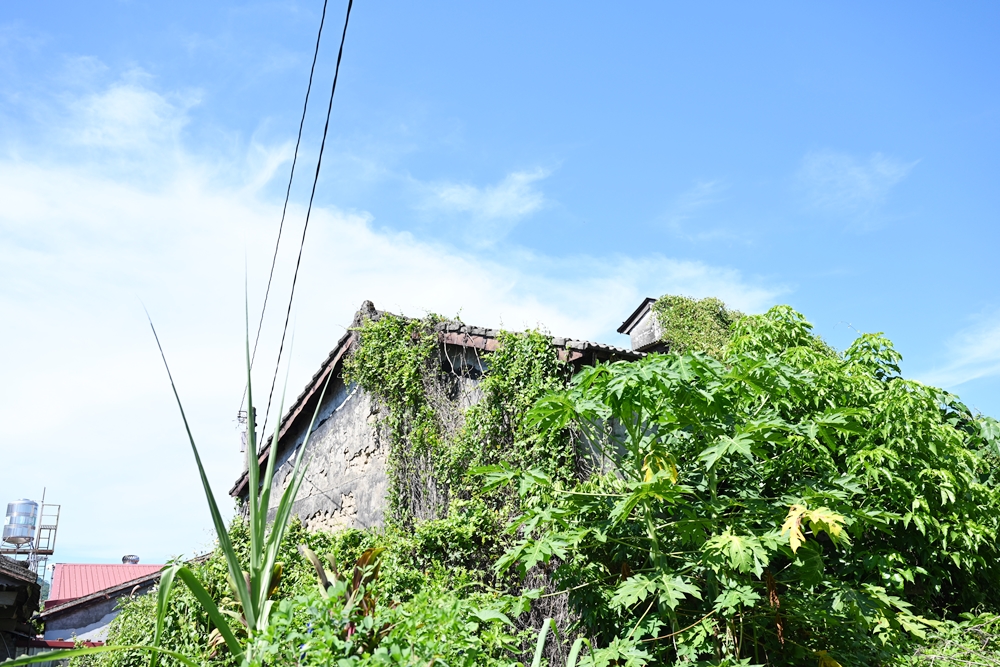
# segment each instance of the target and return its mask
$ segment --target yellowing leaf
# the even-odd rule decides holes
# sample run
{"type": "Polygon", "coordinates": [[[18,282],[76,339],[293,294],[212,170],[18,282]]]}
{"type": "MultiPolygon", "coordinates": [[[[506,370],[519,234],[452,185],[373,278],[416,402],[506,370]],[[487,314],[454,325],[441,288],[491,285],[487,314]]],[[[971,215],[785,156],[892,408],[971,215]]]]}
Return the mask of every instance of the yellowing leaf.
{"type": "Polygon", "coordinates": [[[804,518],[808,520],[810,527],[814,534],[820,531],[826,532],[834,542],[838,542],[845,541],[847,537],[843,532],[843,525],[844,517],[834,512],[825,506],[814,510],[810,510],[805,513],[804,518]]]}
{"type": "Polygon", "coordinates": [[[791,506],[785,520],[782,525],[781,532],[782,537],[787,531],[789,534],[789,544],[794,554],[805,539],[801,529],[801,522],[803,514],[807,513],[807,508],[803,505],[796,504],[791,506]]]}
{"type": "Polygon", "coordinates": [[[815,651],[815,653],[818,658],[818,667],[842,667],[842,665],[830,656],[826,650],[815,651]]]}
{"type": "Polygon", "coordinates": [[[677,468],[672,459],[669,455],[665,458],[652,454],[647,454],[643,459],[644,482],[647,483],[653,481],[654,475],[661,470],[666,470],[672,483],[677,483],[678,477],[678,473],[677,468]]]}

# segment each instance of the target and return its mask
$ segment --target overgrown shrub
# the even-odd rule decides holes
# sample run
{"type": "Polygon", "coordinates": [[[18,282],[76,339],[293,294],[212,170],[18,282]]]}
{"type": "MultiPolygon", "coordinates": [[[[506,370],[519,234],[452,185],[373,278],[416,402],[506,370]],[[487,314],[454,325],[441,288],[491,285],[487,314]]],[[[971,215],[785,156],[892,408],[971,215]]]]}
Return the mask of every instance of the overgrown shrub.
{"type": "MultiPolygon", "coordinates": [[[[1000,494],[995,477],[1000,429],[996,421],[972,413],[954,395],[901,378],[898,353],[881,335],[863,335],[841,354],[822,342],[801,315],[783,306],[759,316],[742,316],[717,301],[665,297],[654,307],[672,344],[670,353],[585,369],[571,381],[545,334],[500,334],[498,350],[486,355],[477,404],[456,414],[451,392],[465,377],[441,358],[435,319],[411,320],[387,316],[366,324],[347,373],[377,399],[390,444],[391,503],[387,528],[311,534],[293,520],[280,546],[281,576],[267,630],[240,637],[269,665],[494,665],[527,662],[524,624],[550,595],[568,596],[576,625],[571,631],[589,642],[576,664],[592,666],[663,664],[732,665],[999,665],[998,635],[1000,494]],[[319,589],[313,565],[296,550],[300,543],[346,567],[370,549],[381,550],[379,576],[360,585],[319,589]],[[435,519],[416,517],[405,485],[417,482],[440,491],[435,519]],[[611,464],[580,480],[578,446],[611,464]],[[520,576],[556,589],[518,595],[520,576]],[[360,590],[373,604],[357,606],[360,590]]],[[[234,664],[224,645],[210,641],[212,624],[187,587],[170,596],[162,644],[214,665],[234,664]]],[[[156,602],[151,596],[125,602],[109,638],[118,644],[151,642],[156,602]]],[[[223,610],[238,615],[221,552],[191,569],[223,610]]],[[[85,658],[96,667],[146,665],[147,655],[120,653],[85,658]]],[[[236,520],[228,532],[242,561],[248,559],[248,525],[236,520]]],[[[558,651],[545,654],[558,667],[558,651]]]]}
{"type": "Polygon", "coordinates": [[[532,414],[541,429],[559,432],[567,428],[618,462],[616,470],[574,485],[555,480],[541,471],[496,467],[489,473],[494,484],[517,480],[526,510],[513,527],[520,539],[498,565],[525,569],[557,558],[554,575],[580,612],[582,629],[600,646],[614,647],[629,664],[740,661],[783,665],[828,660],[857,665],[878,665],[906,652],[939,620],[976,608],[995,611],[1000,603],[997,537],[1000,497],[993,479],[996,421],[972,415],[954,396],[900,377],[896,350],[880,335],[863,335],[840,355],[817,339],[802,316],[785,306],[739,321],[720,361],[698,352],[655,356],[583,370],[570,388],[543,399],[532,414]]]}

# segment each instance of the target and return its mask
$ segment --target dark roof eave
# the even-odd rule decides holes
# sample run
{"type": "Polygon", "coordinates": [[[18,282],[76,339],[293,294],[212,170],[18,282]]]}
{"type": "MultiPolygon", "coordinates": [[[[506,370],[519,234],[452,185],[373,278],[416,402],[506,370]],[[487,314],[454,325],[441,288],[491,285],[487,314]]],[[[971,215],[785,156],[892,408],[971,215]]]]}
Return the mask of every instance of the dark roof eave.
{"type": "Polygon", "coordinates": [[[26,567],[22,567],[16,560],[0,555],[0,574],[4,574],[16,580],[26,583],[33,584],[37,584],[37,575],[26,567]]]}
{"type": "Polygon", "coordinates": [[[617,330],[617,333],[628,334],[636,322],[651,306],[657,299],[648,296],[622,324],[617,330]]]}

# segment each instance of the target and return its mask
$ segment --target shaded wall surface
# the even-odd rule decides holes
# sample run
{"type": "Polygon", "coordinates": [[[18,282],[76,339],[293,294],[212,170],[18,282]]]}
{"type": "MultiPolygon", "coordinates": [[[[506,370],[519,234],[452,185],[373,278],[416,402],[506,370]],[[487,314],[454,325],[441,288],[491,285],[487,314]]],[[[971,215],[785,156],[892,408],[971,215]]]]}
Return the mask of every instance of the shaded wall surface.
{"type": "Polygon", "coordinates": [[[149,593],[152,588],[158,581],[159,577],[147,577],[146,579],[132,582],[92,594],[84,598],[45,610],[39,615],[44,622],[44,639],[70,641],[74,640],[102,642],[106,640],[110,624],[119,612],[118,604],[122,599],[149,593]]]}

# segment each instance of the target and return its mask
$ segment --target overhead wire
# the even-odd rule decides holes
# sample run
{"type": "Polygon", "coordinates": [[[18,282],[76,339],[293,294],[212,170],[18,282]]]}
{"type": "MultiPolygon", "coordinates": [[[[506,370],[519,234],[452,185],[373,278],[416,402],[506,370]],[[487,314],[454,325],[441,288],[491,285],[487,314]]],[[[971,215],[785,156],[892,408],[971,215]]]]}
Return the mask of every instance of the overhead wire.
{"type": "MultiPolygon", "coordinates": [[[[285,198],[274,251],[257,331],[250,363],[251,371],[255,359],[275,269],[278,252],[295,172],[311,91],[327,10],[328,0],[324,0],[318,32],[302,111],[285,198]]],[[[242,412],[244,402],[246,399],[248,386],[245,385],[239,411],[242,412]]]]}
{"type": "Polygon", "coordinates": [[[281,340],[270,390],[261,433],[266,434],[267,420],[269,416],[275,386],[286,336],[303,252],[304,244],[309,225],[315,195],[328,133],[333,102],[336,90],[353,0],[348,0],[347,8],[336,64],[328,105],[318,159],[307,210],[288,302],[281,340]]]}

